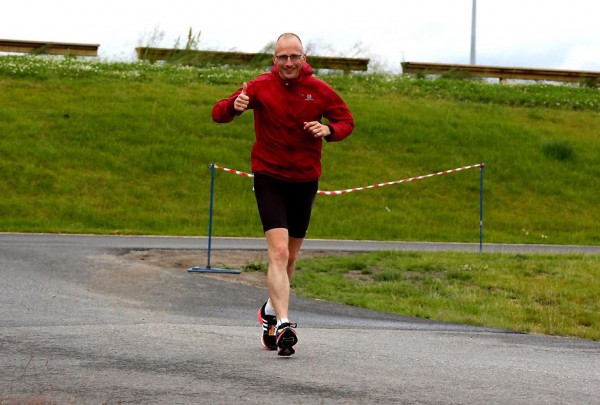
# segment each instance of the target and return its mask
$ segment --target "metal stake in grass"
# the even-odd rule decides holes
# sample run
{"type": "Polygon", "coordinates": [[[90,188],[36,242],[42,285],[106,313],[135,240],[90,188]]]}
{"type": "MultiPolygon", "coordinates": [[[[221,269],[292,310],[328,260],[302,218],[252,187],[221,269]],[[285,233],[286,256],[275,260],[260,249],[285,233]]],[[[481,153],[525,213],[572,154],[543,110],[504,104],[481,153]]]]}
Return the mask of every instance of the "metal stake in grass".
{"type": "Polygon", "coordinates": [[[214,199],[214,190],[215,164],[211,163],[210,167],[211,171],[210,199],[209,210],[209,221],[208,240],[207,261],[207,265],[203,267],[199,266],[192,267],[188,269],[188,272],[220,273],[233,274],[239,274],[242,272],[240,270],[230,269],[226,269],[212,268],[210,263],[211,259],[212,230],[213,207],[214,199]]]}

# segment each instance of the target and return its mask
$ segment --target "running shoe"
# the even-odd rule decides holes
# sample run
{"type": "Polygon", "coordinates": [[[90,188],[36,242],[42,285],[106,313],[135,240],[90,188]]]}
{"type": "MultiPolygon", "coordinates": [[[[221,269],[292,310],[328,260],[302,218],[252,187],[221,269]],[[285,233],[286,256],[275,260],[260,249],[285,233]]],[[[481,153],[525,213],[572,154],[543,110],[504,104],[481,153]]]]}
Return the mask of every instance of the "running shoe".
{"type": "Polygon", "coordinates": [[[276,334],[275,330],[277,321],[275,316],[266,314],[265,309],[266,303],[258,310],[257,317],[259,322],[262,326],[261,342],[264,348],[271,351],[277,350],[276,334]]]}
{"type": "Polygon", "coordinates": [[[285,322],[287,323],[283,323],[276,328],[276,343],[278,350],[278,356],[290,356],[295,353],[295,349],[293,347],[298,341],[296,333],[293,329],[297,327],[297,323],[289,323],[285,322]]]}

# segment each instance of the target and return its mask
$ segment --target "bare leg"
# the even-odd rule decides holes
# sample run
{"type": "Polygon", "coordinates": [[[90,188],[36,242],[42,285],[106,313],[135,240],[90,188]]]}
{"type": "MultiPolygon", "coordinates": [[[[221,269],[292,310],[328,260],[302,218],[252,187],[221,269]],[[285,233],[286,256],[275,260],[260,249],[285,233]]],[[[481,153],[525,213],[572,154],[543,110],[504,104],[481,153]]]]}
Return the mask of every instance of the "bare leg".
{"type": "Polygon", "coordinates": [[[295,272],[295,266],[298,255],[301,247],[304,240],[303,238],[299,238],[289,237],[289,254],[287,268],[288,277],[291,284],[291,281],[295,272]]]}
{"type": "Polygon", "coordinates": [[[267,241],[269,264],[267,278],[267,282],[271,303],[275,309],[277,319],[288,318],[288,313],[290,289],[290,283],[295,271],[295,264],[303,239],[289,237],[287,228],[274,228],[265,233],[267,241]]]}

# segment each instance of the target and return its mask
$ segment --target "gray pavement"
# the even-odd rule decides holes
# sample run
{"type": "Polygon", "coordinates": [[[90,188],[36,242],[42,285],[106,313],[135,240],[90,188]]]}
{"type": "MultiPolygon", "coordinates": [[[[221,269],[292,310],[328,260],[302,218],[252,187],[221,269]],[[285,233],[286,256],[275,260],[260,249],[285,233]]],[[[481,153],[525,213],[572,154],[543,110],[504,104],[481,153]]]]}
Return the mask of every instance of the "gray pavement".
{"type": "MultiPolygon", "coordinates": [[[[373,312],[293,296],[291,314],[298,323],[299,342],[296,355],[286,359],[261,349],[255,311],[265,298],[266,290],[171,268],[133,266],[120,259],[127,251],[153,249],[206,249],[206,238],[191,238],[0,234],[0,403],[138,403],[143,404],[248,403],[285,402],[307,404],[319,403],[518,404],[600,404],[600,342],[514,333],[373,312]]],[[[385,249],[409,249],[409,245],[373,242],[307,241],[306,249],[355,251],[385,249]]],[[[264,242],[258,239],[214,238],[212,249],[263,249],[264,242]]],[[[454,250],[459,246],[423,244],[413,250],[454,250]]],[[[597,247],[569,247],[568,252],[597,253],[597,247]]],[[[500,251],[524,251],[522,246],[499,245],[500,251]]]]}

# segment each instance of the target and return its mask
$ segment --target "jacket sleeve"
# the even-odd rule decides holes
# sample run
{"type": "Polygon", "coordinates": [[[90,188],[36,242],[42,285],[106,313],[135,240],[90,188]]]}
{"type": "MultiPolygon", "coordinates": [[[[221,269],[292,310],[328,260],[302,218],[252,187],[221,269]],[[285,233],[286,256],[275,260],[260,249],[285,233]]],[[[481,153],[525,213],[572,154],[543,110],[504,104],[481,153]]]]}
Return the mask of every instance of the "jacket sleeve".
{"type": "Polygon", "coordinates": [[[236,116],[241,115],[241,112],[236,111],[234,107],[234,102],[236,98],[241,92],[243,88],[240,88],[233,94],[228,98],[223,99],[217,102],[213,108],[212,113],[212,118],[214,122],[219,123],[228,123],[232,121],[236,116]]]}
{"type": "Polygon", "coordinates": [[[332,135],[325,138],[328,142],[334,142],[343,140],[351,134],[355,126],[352,114],[345,103],[337,93],[331,89],[331,93],[329,99],[328,107],[324,115],[325,118],[329,121],[328,125],[332,131],[332,135]]]}

